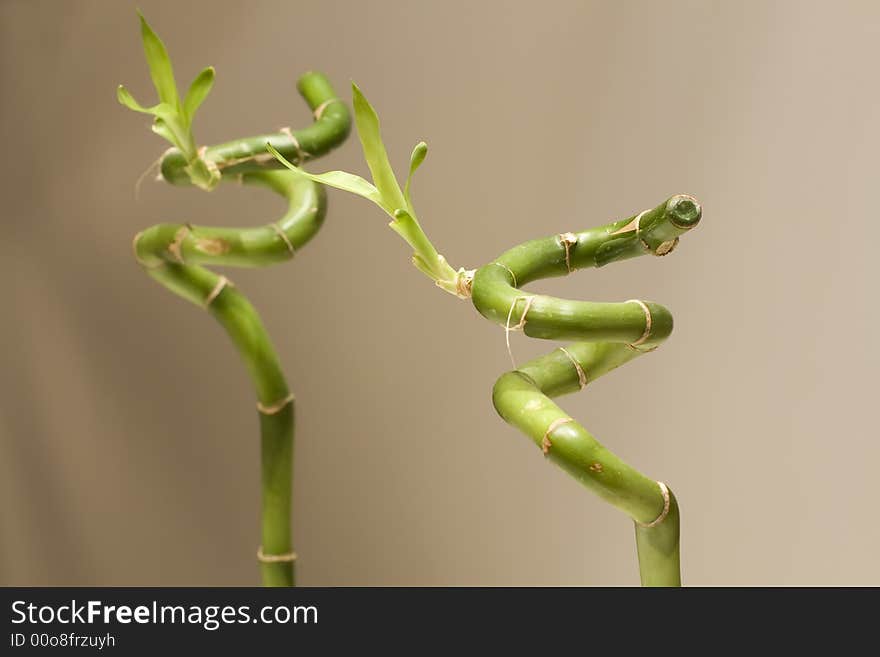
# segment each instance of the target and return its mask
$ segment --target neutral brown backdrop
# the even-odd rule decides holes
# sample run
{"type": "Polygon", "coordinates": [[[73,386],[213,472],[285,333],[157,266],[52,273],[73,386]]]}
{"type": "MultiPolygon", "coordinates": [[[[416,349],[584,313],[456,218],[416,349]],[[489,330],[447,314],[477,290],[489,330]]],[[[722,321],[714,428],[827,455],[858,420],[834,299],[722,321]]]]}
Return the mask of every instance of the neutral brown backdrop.
{"type": "MultiPolygon", "coordinates": [[[[296,75],[311,68],[327,72],[347,99],[349,78],[359,83],[379,110],[393,162],[403,171],[413,143],[425,138],[433,149],[417,180],[416,199],[424,225],[455,266],[477,266],[525,239],[589,227],[632,214],[681,191],[696,195],[704,204],[704,221],[668,259],[643,258],[535,286],[550,293],[593,300],[653,299],[673,309],[677,329],[663,348],[561,403],[602,441],[651,476],[671,483],[683,505],[683,571],[687,584],[880,584],[880,526],[877,517],[878,243],[880,5],[875,2],[187,2],[140,0],[140,5],[171,51],[181,84],[212,63],[219,78],[196,123],[197,139],[206,144],[310,121],[294,89],[296,75]]],[[[114,87],[124,81],[145,102],[153,95],[142,54],[133,2],[4,0],[0,5],[3,172],[0,259],[5,292],[0,329],[0,584],[243,585],[258,583],[258,442],[252,390],[236,354],[212,319],[146,278],[130,257],[131,235],[158,221],[256,225],[280,212],[278,200],[257,190],[224,188],[211,195],[147,182],[135,200],[134,181],[166,145],[148,131],[149,120],[117,105],[114,87]]],[[[260,309],[299,397],[294,526],[302,585],[630,585],[638,582],[631,522],[544,461],[535,446],[496,416],[489,397],[494,379],[509,366],[503,334],[470,306],[438,291],[410,265],[407,248],[368,202],[332,191],[327,225],[292,263],[230,274],[260,309]]],[[[312,167],[365,171],[356,140],[312,167]]],[[[512,343],[519,361],[557,346],[516,335],[512,343]]]]}

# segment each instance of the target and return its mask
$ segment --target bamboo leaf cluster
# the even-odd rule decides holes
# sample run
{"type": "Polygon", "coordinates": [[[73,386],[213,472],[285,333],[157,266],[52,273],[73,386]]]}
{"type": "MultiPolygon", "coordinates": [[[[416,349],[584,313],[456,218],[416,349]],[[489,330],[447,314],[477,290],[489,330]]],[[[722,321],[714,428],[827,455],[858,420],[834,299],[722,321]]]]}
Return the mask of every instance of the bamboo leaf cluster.
{"type": "Polygon", "coordinates": [[[152,81],[158,95],[159,103],[149,107],[142,106],[122,84],[117,87],[117,98],[120,103],[132,110],[154,116],[152,130],[181,151],[187,161],[187,172],[195,186],[211,190],[220,181],[220,172],[208,162],[199,156],[192,130],[192,123],[196,111],[209,94],[214,84],[215,72],[212,66],[203,69],[192,82],[182,103],[179,97],[171,61],[164,43],[152,29],[143,16],[139,13],[143,46],[152,81]]]}
{"type": "Polygon", "coordinates": [[[357,86],[353,82],[352,93],[355,118],[364,156],[372,177],[373,184],[357,175],[341,171],[332,171],[321,174],[312,174],[291,163],[279,153],[269,149],[284,165],[297,174],[319,183],[358,195],[376,204],[391,217],[390,227],[402,237],[413,249],[412,263],[421,271],[443,289],[463,298],[467,297],[465,291],[473,273],[463,269],[455,270],[437,250],[427,237],[420,225],[412,201],[410,191],[414,173],[425,160],[428,150],[426,142],[419,142],[413,150],[405,186],[402,192],[390,163],[382,140],[378,115],[357,86]]]}

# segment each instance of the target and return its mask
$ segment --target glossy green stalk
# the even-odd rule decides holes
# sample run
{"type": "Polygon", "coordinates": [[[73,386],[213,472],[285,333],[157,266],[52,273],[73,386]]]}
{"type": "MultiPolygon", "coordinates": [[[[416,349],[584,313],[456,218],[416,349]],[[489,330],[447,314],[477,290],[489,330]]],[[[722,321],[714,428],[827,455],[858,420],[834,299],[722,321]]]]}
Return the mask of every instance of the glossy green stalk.
{"type": "Polygon", "coordinates": [[[479,313],[509,330],[517,328],[535,338],[583,340],[536,359],[501,376],[493,389],[493,402],[500,415],[531,438],[547,457],[592,491],[631,517],[636,523],[637,549],[643,586],[680,586],[679,539],[679,514],[676,499],[666,485],[650,479],[614,455],[552,401],[551,397],[577,391],[598,377],[654,348],[672,332],[672,316],[662,305],[634,300],[621,303],[590,303],[524,293],[519,287],[540,278],[564,275],[582,267],[594,267],[646,253],[666,254],[675,246],[678,236],[698,224],[702,210],[693,198],[681,195],[635,217],[579,233],[568,233],[529,242],[514,248],[475,272],[472,287],[472,300],[479,313]]]}
{"type": "MultiPolygon", "coordinates": [[[[692,197],[680,195],[653,209],[639,215],[579,233],[569,233],[530,241],[515,247],[475,273],[472,286],[473,304],[484,317],[503,326],[510,320],[513,325],[521,319],[527,303],[529,304],[524,333],[531,337],[554,339],[606,340],[614,342],[633,343],[640,339],[646,327],[646,312],[639,302],[607,303],[572,301],[544,295],[534,295],[523,292],[520,287],[535,280],[566,275],[580,268],[602,266],[611,262],[660,251],[665,254],[671,251],[678,237],[696,224],[700,216],[700,207],[692,197]],[[681,214],[678,225],[671,221],[681,214]],[[640,225],[636,231],[636,216],[640,225]]],[[[672,329],[672,316],[663,306],[650,302],[643,302],[651,314],[651,331],[641,344],[642,348],[653,346],[668,336],[672,329]]]]}
{"type": "MultiPolygon", "coordinates": [[[[306,128],[295,131],[283,131],[239,139],[206,148],[202,156],[211,166],[216,166],[226,180],[235,179],[237,175],[259,171],[285,168],[267,149],[267,143],[297,165],[324,155],[344,141],[350,133],[351,119],[347,105],[337,97],[328,79],[322,74],[311,72],[303,75],[297,83],[297,88],[315,114],[315,122],[306,128]],[[311,101],[320,99],[316,104],[311,101]]],[[[179,149],[170,149],[161,160],[161,175],[168,182],[178,185],[186,185],[192,183],[186,171],[186,157],[179,149]]]]}
{"type": "MultiPolygon", "coordinates": [[[[226,277],[213,273],[202,265],[258,267],[288,260],[318,232],[326,213],[326,196],[322,186],[283,169],[265,148],[268,141],[300,161],[323,154],[343,142],[350,130],[350,118],[345,104],[337,98],[328,80],[319,73],[308,73],[299,80],[298,88],[315,115],[315,123],[303,130],[247,138],[200,150],[200,161],[224,180],[264,187],[281,195],[289,204],[284,215],[274,223],[252,228],[220,228],[186,224],[158,224],[135,236],[134,255],[150,276],[176,294],[208,310],[224,328],[243,359],[255,388],[261,436],[262,537],[259,555],[264,586],[292,586],[295,582],[294,556],[291,532],[294,403],[274,348],[257,311],[226,277]]],[[[174,184],[192,184],[208,189],[192,172],[192,161],[179,149],[170,149],[161,160],[162,178],[174,184]]]]}
{"type": "Polygon", "coordinates": [[[520,287],[538,279],[566,275],[583,267],[596,267],[648,253],[659,256],[672,252],[682,234],[698,224],[702,210],[694,198],[681,194],[656,207],[629,218],[579,233],[565,233],[528,242],[514,248],[479,270],[452,269],[434,247],[417,220],[410,192],[411,177],[424,160],[428,147],[421,141],[413,151],[404,192],[400,190],[380,136],[378,115],[357,87],[353,85],[354,109],[359,136],[373,182],[340,170],[315,175],[304,171],[277,153],[273,153],[292,171],[306,179],[332,186],[361,196],[380,206],[393,220],[390,225],[414,249],[413,263],[441,288],[461,298],[470,298],[481,315],[511,331],[523,330],[526,335],[547,339],[580,340],[501,376],[494,387],[493,400],[499,415],[531,437],[546,455],[591,490],[632,517],[636,524],[637,548],[643,585],[679,586],[679,514],[676,499],[665,484],[649,479],[611,453],[549,398],[579,389],[595,378],[657,346],[672,332],[672,314],[660,304],[639,300],[616,303],[583,302],[524,292],[520,287]]]}
{"type": "MultiPolygon", "coordinates": [[[[257,393],[258,408],[279,409],[271,413],[259,412],[261,442],[262,520],[262,553],[273,555],[287,555],[292,553],[291,523],[294,405],[273,345],[257,312],[244,295],[222,277],[200,266],[167,262],[146,272],[170,291],[196,304],[207,308],[225,329],[244,361],[257,393]]],[[[295,582],[294,563],[293,559],[271,563],[261,563],[262,578],[264,586],[293,586],[295,582]]]]}

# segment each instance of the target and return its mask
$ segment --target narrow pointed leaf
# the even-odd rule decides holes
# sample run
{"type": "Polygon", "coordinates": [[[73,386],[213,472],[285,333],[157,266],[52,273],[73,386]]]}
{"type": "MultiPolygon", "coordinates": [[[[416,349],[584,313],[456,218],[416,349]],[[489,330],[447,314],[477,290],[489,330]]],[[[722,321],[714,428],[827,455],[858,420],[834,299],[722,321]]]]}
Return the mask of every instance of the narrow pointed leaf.
{"type": "Polygon", "coordinates": [[[388,158],[385,147],[381,138],[379,120],[375,111],[356,85],[352,83],[354,113],[358,132],[365,158],[372,175],[373,181],[381,194],[384,204],[393,210],[405,207],[405,201],[401,192],[388,158]]]}
{"type": "Polygon", "coordinates": [[[173,109],[165,103],[160,103],[150,107],[144,107],[138,103],[124,86],[120,85],[117,90],[117,99],[121,104],[134,111],[149,114],[166,119],[171,118],[174,113],[173,109]]]}
{"type": "Polygon", "coordinates": [[[198,108],[205,99],[213,87],[215,76],[215,72],[213,67],[207,67],[194,79],[185,97],[183,111],[186,117],[187,124],[191,124],[194,114],[198,108]]]}
{"type": "Polygon", "coordinates": [[[152,131],[165,139],[180,149],[180,145],[173,131],[165,121],[158,117],[157,117],[151,127],[152,131]]]}
{"type": "Polygon", "coordinates": [[[130,92],[123,85],[119,85],[117,89],[117,98],[119,103],[134,111],[149,114],[155,114],[155,109],[159,106],[145,107],[136,101],[130,92]]]}
{"type": "Polygon", "coordinates": [[[384,204],[379,190],[373,185],[359,176],[342,171],[331,171],[320,174],[312,174],[292,164],[267,142],[267,150],[289,169],[302,176],[316,182],[338,189],[352,193],[367,199],[375,203],[391,214],[392,211],[387,209],[384,204]]]}
{"type": "Polygon", "coordinates": [[[409,171],[404,190],[404,194],[408,209],[413,212],[412,203],[410,193],[410,188],[412,179],[415,172],[423,162],[427,154],[428,148],[426,142],[419,142],[414,148],[411,155],[410,166],[409,171]]]}
{"type": "Polygon", "coordinates": [[[430,278],[436,280],[436,275],[420,255],[414,254],[411,259],[414,266],[418,269],[424,274],[430,278]]]}
{"type": "Polygon", "coordinates": [[[139,13],[143,46],[147,62],[150,69],[151,77],[158,94],[160,101],[168,104],[175,108],[179,107],[179,101],[171,62],[164,44],[151,28],[143,16],[139,13]]]}

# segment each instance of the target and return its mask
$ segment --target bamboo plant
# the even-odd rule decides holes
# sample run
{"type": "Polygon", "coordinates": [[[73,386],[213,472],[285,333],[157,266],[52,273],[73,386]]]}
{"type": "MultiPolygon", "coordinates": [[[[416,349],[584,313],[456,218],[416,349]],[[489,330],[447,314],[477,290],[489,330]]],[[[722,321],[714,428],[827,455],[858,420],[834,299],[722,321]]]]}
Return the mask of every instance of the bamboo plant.
{"type": "Polygon", "coordinates": [[[658,347],[671,333],[673,322],[671,312],[657,303],[635,299],[614,304],[567,300],[524,291],[523,286],[540,279],[571,274],[580,268],[595,267],[641,255],[666,256],[678,245],[680,236],[698,224],[702,215],[699,203],[690,195],[678,194],[653,208],[603,226],[579,232],[565,232],[518,245],[477,269],[454,268],[441,256],[421,227],[411,197],[412,176],[427,156],[427,145],[421,141],[412,152],[408,175],[402,190],[390,165],[380,132],[378,115],[356,85],[352,87],[356,126],[373,183],[355,175],[339,171],[310,175],[279,149],[266,145],[275,157],[302,179],[348,191],[372,201],[391,217],[390,227],[413,249],[412,263],[440,288],[472,303],[481,315],[504,329],[508,347],[510,331],[520,331],[534,338],[576,341],[503,374],[494,385],[493,404],[502,418],[525,433],[544,455],[592,491],[633,519],[641,581],[645,586],[680,586],[679,509],[675,496],[666,484],[647,477],[603,446],[584,427],[553,402],[551,398],[580,390],[598,377],[658,347]]]}
{"type": "Polygon", "coordinates": [[[258,554],[264,586],[292,586],[296,580],[291,532],[294,399],[283,374],[276,351],[257,311],[228,278],[207,269],[206,265],[259,267],[287,261],[317,233],[326,214],[326,196],[322,186],[284,168],[268,149],[299,165],[340,145],[350,133],[350,113],[323,74],[311,72],[300,77],[296,87],[314,114],[314,123],[302,130],[283,129],[276,133],[244,138],[209,147],[197,147],[192,130],[193,115],[211,90],[214,80],[214,68],[206,68],[195,78],[183,100],[179,97],[169,56],[163,43],[140,15],[141,33],[145,55],[160,102],[145,108],[121,85],[117,93],[119,102],[130,109],[154,116],[152,130],[173,144],[159,159],[159,179],[175,185],[190,185],[209,191],[224,181],[259,186],[279,194],[287,203],[287,209],[279,219],[258,228],[219,228],[189,224],[160,223],[135,235],[133,243],[134,257],[148,275],[175,294],[207,310],[227,332],[244,361],[255,388],[261,440],[262,536],[258,554]]]}
{"type": "Polygon", "coordinates": [[[160,178],[174,185],[191,185],[209,191],[225,180],[265,187],[284,197],[289,209],[280,219],[260,228],[223,229],[181,224],[159,224],[134,236],[134,256],[148,274],[174,293],[210,311],[224,327],[244,359],[256,389],[262,444],[262,541],[258,553],[265,585],[293,585],[294,565],[290,527],[293,444],[293,400],[269,337],[255,309],[227,278],[209,271],[203,265],[262,266],[290,259],[319,229],[327,209],[322,184],[369,198],[391,217],[390,227],[413,248],[412,263],[442,289],[462,299],[470,299],[479,313],[503,328],[508,345],[512,330],[535,338],[576,341],[503,374],[494,385],[493,402],[500,416],[529,436],[545,456],[634,520],[641,580],[644,585],[679,586],[679,506],[668,485],[645,476],[604,447],[588,431],[553,402],[551,398],[577,391],[607,372],[659,346],[672,330],[672,314],[658,303],[635,299],[616,304],[575,301],[525,292],[522,287],[535,281],[646,254],[661,256],[672,253],[681,235],[699,223],[702,209],[693,197],[681,194],[636,215],[578,233],[566,232],[518,245],[478,269],[453,268],[436,249],[420,225],[411,197],[411,180],[428,153],[424,141],[415,146],[403,190],[393,172],[382,141],[377,114],[356,85],[352,85],[355,121],[373,183],[342,170],[313,175],[301,168],[305,161],[320,156],[344,141],[350,129],[349,113],[324,76],[311,72],[299,78],[298,89],[314,113],[315,123],[306,129],[249,137],[210,147],[197,147],[191,130],[193,115],[213,85],[213,68],[200,72],[181,103],[165,46],[141,16],[144,49],[160,102],[149,108],[139,105],[124,87],[118,89],[118,100],[128,108],[154,116],[153,130],[174,145],[159,160],[160,178]]]}

